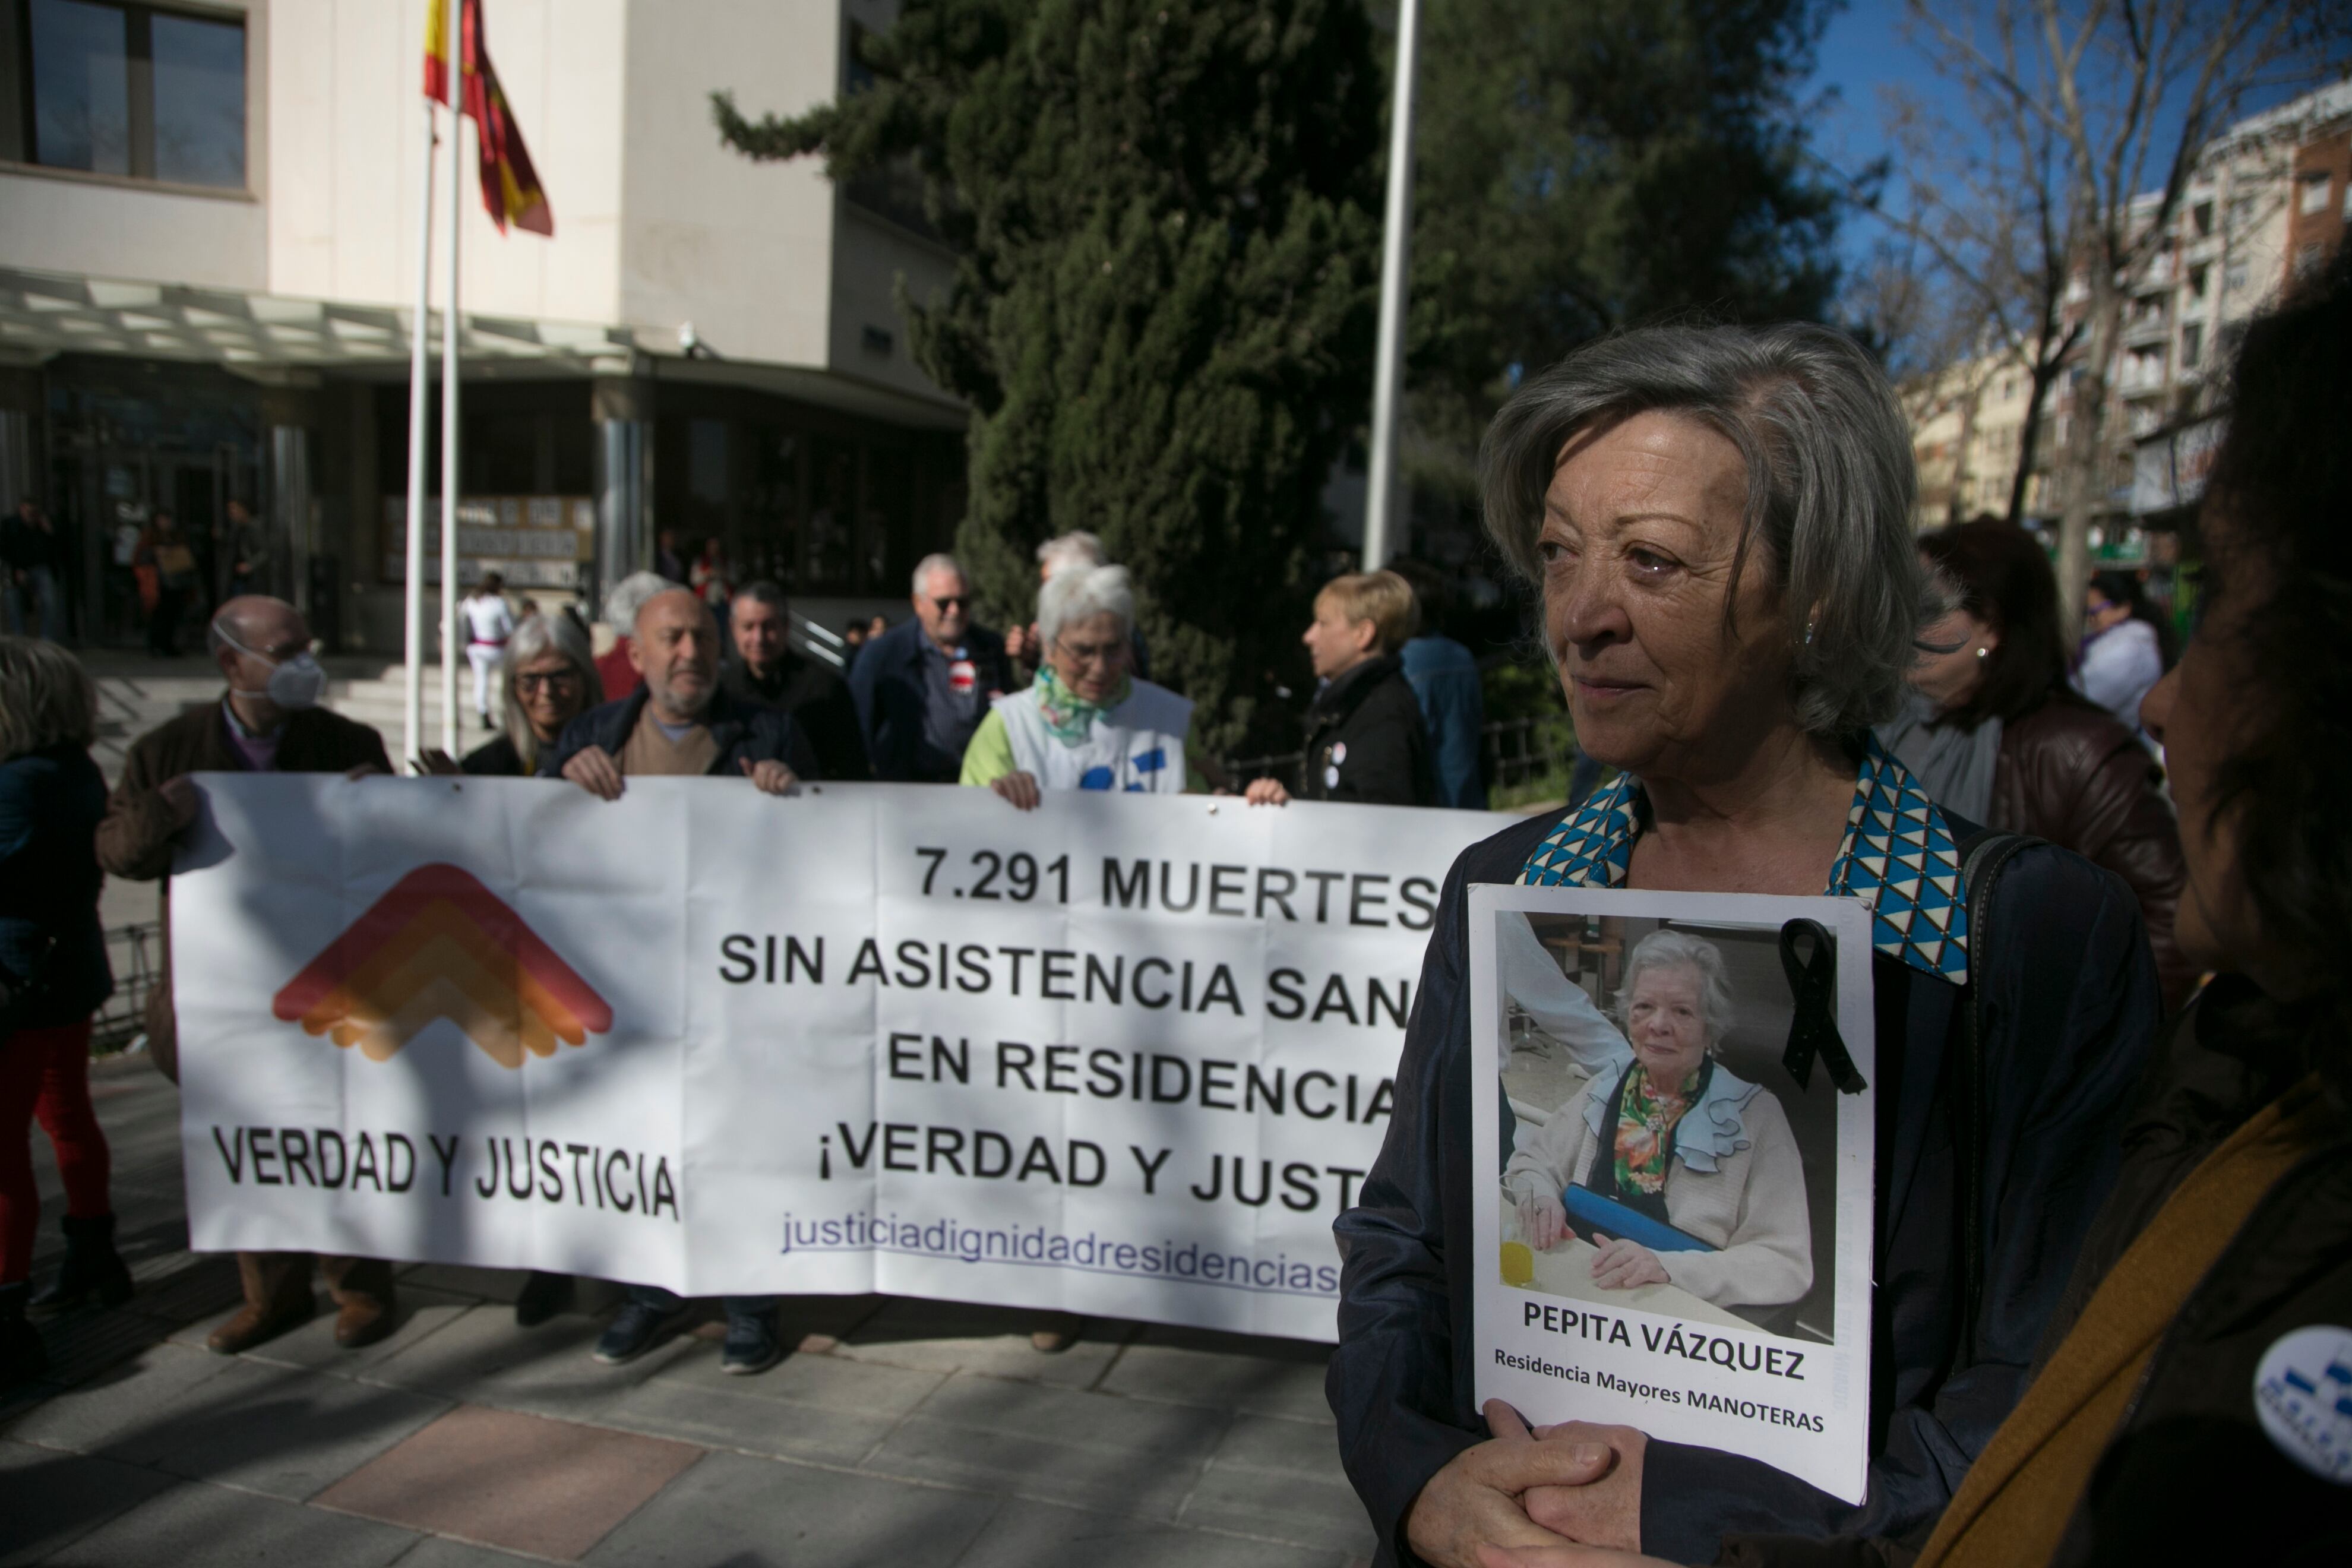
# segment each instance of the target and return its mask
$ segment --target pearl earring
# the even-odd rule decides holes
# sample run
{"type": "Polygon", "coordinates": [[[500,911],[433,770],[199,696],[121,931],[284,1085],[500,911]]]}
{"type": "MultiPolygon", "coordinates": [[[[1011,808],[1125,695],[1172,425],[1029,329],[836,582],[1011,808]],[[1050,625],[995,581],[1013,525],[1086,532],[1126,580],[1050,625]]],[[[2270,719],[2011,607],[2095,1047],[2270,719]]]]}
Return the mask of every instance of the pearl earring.
{"type": "Polygon", "coordinates": [[[1980,646],[1975,651],[1975,658],[1981,662],[1989,657],[1989,648],[1980,646]]]}

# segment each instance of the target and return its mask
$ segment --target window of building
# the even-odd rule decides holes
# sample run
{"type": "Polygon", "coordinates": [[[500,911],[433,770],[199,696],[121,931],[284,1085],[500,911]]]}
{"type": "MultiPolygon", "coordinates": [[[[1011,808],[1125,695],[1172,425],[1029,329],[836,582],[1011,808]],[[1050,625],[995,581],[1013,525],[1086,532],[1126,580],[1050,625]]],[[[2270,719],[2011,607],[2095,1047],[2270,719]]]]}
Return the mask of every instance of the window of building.
{"type": "Polygon", "coordinates": [[[2328,208],[2332,184],[2331,175],[2323,170],[2305,174],[2300,177],[2299,212],[2306,216],[2324,213],[2328,208]]]}
{"type": "Polygon", "coordinates": [[[2294,258],[2294,274],[2298,279],[2308,277],[2317,271],[2323,259],[2323,250],[2320,245],[2313,243],[2299,247],[2294,258]]]}
{"type": "Polygon", "coordinates": [[[2190,216],[2192,231],[2196,237],[2202,238],[2211,236],[2213,226],[2213,204],[2210,199],[2197,203],[2192,208],[2190,216]]]}
{"type": "Polygon", "coordinates": [[[2251,282],[2251,268],[2248,261],[2241,259],[2231,262],[2226,274],[2225,285],[2228,291],[2233,293],[2243,292],[2251,282]]]}
{"type": "Polygon", "coordinates": [[[2252,197],[2246,195],[2231,197],[2227,208],[2227,231],[2232,237],[2242,236],[2252,227],[2254,217],[2254,205],[2252,197]]]}
{"type": "Polygon", "coordinates": [[[2209,283],[2210,267],[2203,263],[2189,268],[2188,275],[2189,291],[2193,300],[2203,300],[2206,296],[2209,283]]]}
{"type": "Polygon", "coordinates": [[[2184,325],[2181,335],[2180,362],[2184,369],[2194,368],[2201,363],[2204,330],[2202,323],[2193,322],[2184,325]]]}
{"type": "Polygon", "coordinates": [[[0,99],[13,99],[21,110],[0,128],[0,156],[47,166],[186,184],[243,189],[246,184],[246,38],[241,21],[109,0],[0,0],[0,24],[7,32],[0,65],[12,77],[0,99]]]}
{"type": "Polygon", "coordinates": [[[698,500],[722,507],[730,494],[729,426],[725,420],[703,418],[688,422],[688,493],[698,500]]]}

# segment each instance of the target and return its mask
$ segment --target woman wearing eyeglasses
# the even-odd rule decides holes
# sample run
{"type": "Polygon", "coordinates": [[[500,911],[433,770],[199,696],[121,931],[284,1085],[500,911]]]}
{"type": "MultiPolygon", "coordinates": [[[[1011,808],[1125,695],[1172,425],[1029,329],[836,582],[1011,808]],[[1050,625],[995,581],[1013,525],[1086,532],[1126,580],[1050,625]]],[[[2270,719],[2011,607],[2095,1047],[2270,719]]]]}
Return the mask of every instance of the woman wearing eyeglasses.
{"type": "Polygon", "coordinates": [[[515,627],[506,647],[502,733],[466,756],[457,766],[464,773],[483,776],[534,776],[541,751],[552,744],[572,720],[604,700],[587,636],[570,615],[542,615],[515,627]]]}
{"type": "Polygon", "coordinates": [[[1038,637],[1045,658],[1031,687],[998,700],[978,727],[964,754],[960,783],[990,788],[1021,810],[1035,809],[1045,791],[1071,790],[1179,794],[1188,788],[1187,747],[1192,705],[1187,699],[1132,675],[1133,597],[1126,568],[1108,566],[1068,566],[1046,582],[1039,595],[1038,637]]]}

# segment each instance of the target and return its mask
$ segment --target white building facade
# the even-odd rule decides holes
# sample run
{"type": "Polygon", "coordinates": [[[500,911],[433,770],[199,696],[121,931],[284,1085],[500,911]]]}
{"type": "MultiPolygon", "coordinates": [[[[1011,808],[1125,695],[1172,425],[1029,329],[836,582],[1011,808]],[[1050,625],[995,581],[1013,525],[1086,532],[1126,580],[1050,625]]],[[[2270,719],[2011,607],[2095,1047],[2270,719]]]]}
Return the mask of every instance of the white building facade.
{"type": "MultiPolygon", "coordinates": [[[[478,201],[470,121],[461,160],[462,576],[498,565],[526,589],[590,594],[651,560],[659,532],[688,560],[714,539],[735,580],[776,578],[806,607],[899,595],[913,560],[945,542],[962,510],[961,406],[915,367],[897,298],[936,299],[954,258],[887,185],[835,187],[815,160],[755,164],[719,142],[709,95],[730,89],[747,113],[796,112],[835,98],[852,79],[854,34],[893,19],[883,0],[487,0],[488,47],[554,213],[554,237],[496,231],[478,201]]],[[[268,534],[266,585],[302,602],[336,647],[397,651],[408,431],[407,370],[427,154],[421,83],[425,0],[0,0],[0,504],[35,496],[67,531],[72,625],[85,642],[124,641],[136,619],[120,543],[160,509],[173,510],[206,552],[233,499],[252,507],[268,534]]],[[[435,235],[433,340],[448,290],[435,235]]],[[[206,565],[208,593],[226,589],[226,544],[206,565]]],[[[438,480],[437,405],[427,432],[438,480]]]]}

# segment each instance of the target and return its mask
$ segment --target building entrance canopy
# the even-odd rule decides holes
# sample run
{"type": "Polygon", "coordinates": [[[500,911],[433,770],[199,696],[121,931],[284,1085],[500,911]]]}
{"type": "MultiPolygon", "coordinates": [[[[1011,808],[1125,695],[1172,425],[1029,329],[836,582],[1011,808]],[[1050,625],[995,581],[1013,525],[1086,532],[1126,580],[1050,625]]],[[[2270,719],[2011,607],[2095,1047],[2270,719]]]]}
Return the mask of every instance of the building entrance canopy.
{"type": "MultiPolygon", "coordinates": [[[[404,370],[410,351],[410,310],[166,284],[115,281],[0,267],[0,360],[41,362],[59,353],[97,353],[210,363],[249,372],[277,368],[404,370]]],[[[628,328],[527,321],[463,312],[460,347],[468,370],[505,363],[535,363],[550,373],[590,375],[629,374],[637,346],[628,328]]]]}

